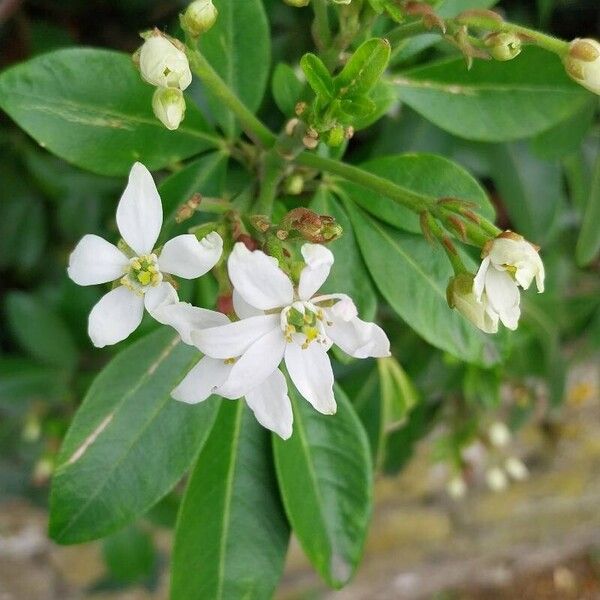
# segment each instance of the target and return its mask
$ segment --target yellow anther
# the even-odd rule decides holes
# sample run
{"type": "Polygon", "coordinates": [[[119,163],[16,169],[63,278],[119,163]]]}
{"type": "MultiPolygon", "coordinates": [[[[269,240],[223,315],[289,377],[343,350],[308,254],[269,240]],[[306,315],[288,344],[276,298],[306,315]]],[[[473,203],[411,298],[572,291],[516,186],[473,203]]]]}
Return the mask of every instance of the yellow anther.
{"type": "Polygon", "coordinates": [[[139,282],[143,285],[148,285],[152,280],[152,275],[150,272],[146,271],[141,271],[137,274],[137,278],[139,282]]]}
{"type": "Polygon", "coordinates": [[[142,268],[141,261],[140,263],[139,259],[135,259],[131,264],[131,265],[134,270],[141,270],[142,268]]]}
{"type": "Polygon", "coordinates": [[[223,361],[225,365],[231,365],[235,363],[236,362],[236,358],[228,358],[223,361]]]}

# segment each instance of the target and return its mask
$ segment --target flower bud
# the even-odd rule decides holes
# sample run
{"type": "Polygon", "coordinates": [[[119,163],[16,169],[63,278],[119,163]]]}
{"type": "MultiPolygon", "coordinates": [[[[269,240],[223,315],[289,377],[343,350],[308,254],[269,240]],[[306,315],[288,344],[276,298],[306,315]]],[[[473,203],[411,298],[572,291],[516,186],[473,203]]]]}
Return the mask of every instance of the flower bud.
{"type": "Polygon", "coordinates": [[[487,471],[485,475],[487,484],[489,488],[493,491],[498,492],[502,491],[506,489],[508,485],[508,480],[506,475],[504,471],[499,467],[493,467],[487,471]]]}
{"type": "Polygon", "coordinates": [[[480,302],[473,291],[473,284],[474,280],[473,275],[465,273],[453,277],[450,281],[447,290],[447,301],[450,307],[454,308],[466,318],[474,325],[486,333],[497,333],[498,329],[498,319],[492,317],[486,309],[487,298],[483,296],[480,302]]]}
{"type": "Polygon", "coordinates": [[[492,445],[499,448],[506,446],[510,442],[511,436],[510,430],[508,428],[504,423],[497,421],[492,424],[488,430],[488,434],[490,441],[492,445]]]}
{"type": "Polygon", "coordinates": [[[504,32],[496,32],[486,37],[485,42],[490,54],[495,60],[502,61],[507,61],[512,59],[519,55],[522,49],[522,45],[520,37],[514,33],[504,32]]]}
{"type": "Polygon", "coordinates": [[[299,8],[308,6],[310,2],[310,0],[284,0],[284,2],[290,6],[299,8]]]}
{"type": "Polygon", "coordinates": [[[585,38],[587,39],[575,39],[570,43],[568,53],[564,59],[565,68],[569,76],[581,85],[596,94],[600,95],[600,43],[593,39],[585,38]]]}
{"type": "Polygon", "coordinates": [[[514,480],[519,481],[523,481],[529,478],[529,472],[525,464],[519,459],[515,457],[509,457],[505,463],[505,470],[514,480]]]}
{"type": "Polygon", "coordinates": [[[457,500],[463,498],[467,491],[467,487],[465,482],[462,476],[457,475],[450,480],[447,484],[446,488],[449,495],[453,498],[457,500]]]}
{"type": "Polygon", "coordinates": [[[327,144],[332,147],[337,147],[341,145],[345,140],[345,128],[341,125],[337,125],[328,131],[327,140],[327,144]]]}
{"type": "Polygon", "coordinates": [[[185,12],[180,18],[181,25],[184,30],[194,37],[197,37],[211,28],[216,21],[218,15],[218,11],[211,0],[196,0],[188,6],[185,12]]]}
{"type": "Polygon", "coordinates": [[[174,43],[159,33],[153,33],[146,40],[139,51],[139,65],[142,78],[149,83],[159,87],[185,89],[191,84],[192,77],[187,57],[183,51],[176,47],[174,43]]]}
{"type": "Polygon", "coordinates": [[[174,88],[166,88],[158,87],[154,93],[152,101],[152,107],[155,115],[165,126],[168,130],[176,130],[179,126],[184,117],[186,106],[183,93],[180,89],[174,88]]]}

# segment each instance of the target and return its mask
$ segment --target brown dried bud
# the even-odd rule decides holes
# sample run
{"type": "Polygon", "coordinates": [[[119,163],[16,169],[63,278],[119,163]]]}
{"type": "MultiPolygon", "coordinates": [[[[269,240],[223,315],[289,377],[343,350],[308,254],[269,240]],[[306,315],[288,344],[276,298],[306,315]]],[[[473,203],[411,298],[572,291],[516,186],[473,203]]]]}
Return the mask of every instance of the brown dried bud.
{"type": "Polygon", "coordinates": [[[196,193],[182,205],[179,208],[176,213],[175,219],[176,223],[180,223],[192,217],[193,215],[198,209],[202,201],[202,197],[200,193],[196,193]]]}

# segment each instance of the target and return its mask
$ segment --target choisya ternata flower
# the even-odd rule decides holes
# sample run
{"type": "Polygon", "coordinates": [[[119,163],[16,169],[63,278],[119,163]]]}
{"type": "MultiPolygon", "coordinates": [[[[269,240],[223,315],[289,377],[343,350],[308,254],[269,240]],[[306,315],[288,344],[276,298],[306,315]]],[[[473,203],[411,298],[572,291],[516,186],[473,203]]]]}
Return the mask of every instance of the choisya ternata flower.
{"type": "Polygon", "coordinates": [[[600,44],[597,40],[586,38],[588,39],[575,39],[570,43],[568,52],[564,59],[565,68],[570,77],[584,87],[596,94],[600,95],[600,44]]]}
{"type": "Polygon", "coordinates": [[[484,247],[483,260],[474,280],[473,290],[478,301],[485,303],[486,311],[493,319],[498,318],[506,327],[513,330],[517,328],[520,315],[520,296],[519,287],[527,290],[535,278],[538,292],[543,292],[545,275],[544,267],[537,248],[530,243],[521,236],[506,230],[484,247]]]}
{"type": "Polygon", "coordinates": [[[190,234],[178,236],[165,243],[161,252],[154,251],[154,247],[159,235],[163,219],[161,200],[151,175],[144,165],[135,162],[130,172],[128,183],[117,207],[116,219],[119,232],[131,251],[124,252],[99,236],[91,234],[85,235],[77,245],[69,259],[68,274],[75,283],[86,286],[114,282],[118,285],[99,300],[89,315],[88,332],[95,346],[101,347],[119,342],[129,336],[139,325],[143,316],[144,308],[158,320],[161,306],[178,301],[177,293],[171,284],[163,280],[163,274],[169,274],[189,279],[196,278],[208,272],[220,258],[222,251],[222,238],[214,231],[200,241],[190,234]]]}
{"type": "Polygon", "coordinates": [[[158,32],[153,32],[146,39],[139,52],[139,67],[142,78],[149,83],[158,87],[169,88],[177,88],[184,91],[191,83],[192,75],[186,54],[167,38],[158,32]]]}
{"type": "Polygon", "coordinates": [[[484,290],[478,299],[474,291],[474,275],[467,273],[461,273],[451,279],[447,289],[447,300],[450,307],[454,308],[474,325],[486,333],[497,333],[499,320],[497,314],[493,311],[489,310],[487,295],[484,290]]]}
{"type": "Polygon", "coordinates": [[[195,326],[190,321],[201,322],[203,314],[198,313],[185,324],[185,313],[191,314],[194,308],[182,304],[168,307],[162,314],[182,335],[182,339],[190,341],[206,355],[173,392],[176,399],[191,403],[202,401],[212,393],[231,398],[245,397],[260,423],[285,439],[291,435],[293,418],[285,378],[278,369],[283,359],[290,377],[299,392],[315,409],[324,414],[335,414],[336,406],[333,391],[333,372],[327,352],[334,342],[349,355],[359,358],[389,356],[389,339],[378,325],[359,320],[354,302],[344,294],[315,295],[328,276],[334,260],[331,252],[322,245],[304,244],[301,250],[306,265],[300,274],[299,283],[295,286],[287,274],[279,268],[277,260],[259,251],[251,251],[238,242],[228,260],[229,276],[234,287],[233,300],[235,312],[241,320],[206,328],[195,326]]]}

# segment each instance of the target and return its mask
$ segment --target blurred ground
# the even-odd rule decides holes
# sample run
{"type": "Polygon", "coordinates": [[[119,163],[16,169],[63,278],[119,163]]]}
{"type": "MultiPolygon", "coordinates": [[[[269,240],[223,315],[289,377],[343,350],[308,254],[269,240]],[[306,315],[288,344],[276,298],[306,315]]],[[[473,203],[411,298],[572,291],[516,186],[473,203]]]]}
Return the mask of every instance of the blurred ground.
{"type": "MultiPolygon", "coordinates": [[[[406,471],[397,478],[379,480],[376,487],[377,506],[363,564],[354,582],[341,592],[330,592],[318,582],[295,543],[291,550],[279,597],[283,600],[416,600],[423,598],[438,600],[600,600],[600,365],[595,361],[576,369],[570,377],[568,402],[551,436],[535,426],[525,430],[517,448],[531,469],[531,478],[497,494],[481,489],[472,491],[464,501],[451,501],[443,491],[444,481],[428,461],[426,441],[406,471]]],[[[167,578],[165,573],[153,591],[136,588],[91,592],[105,573],[98,543],[62,548],[51,544],[45,537],[46,513],[19,500],[0,506],[0,600],[166,600],[167,578]]],[[[166,565],[169,533],[164,529],[154,534],[166,565]]]]}

